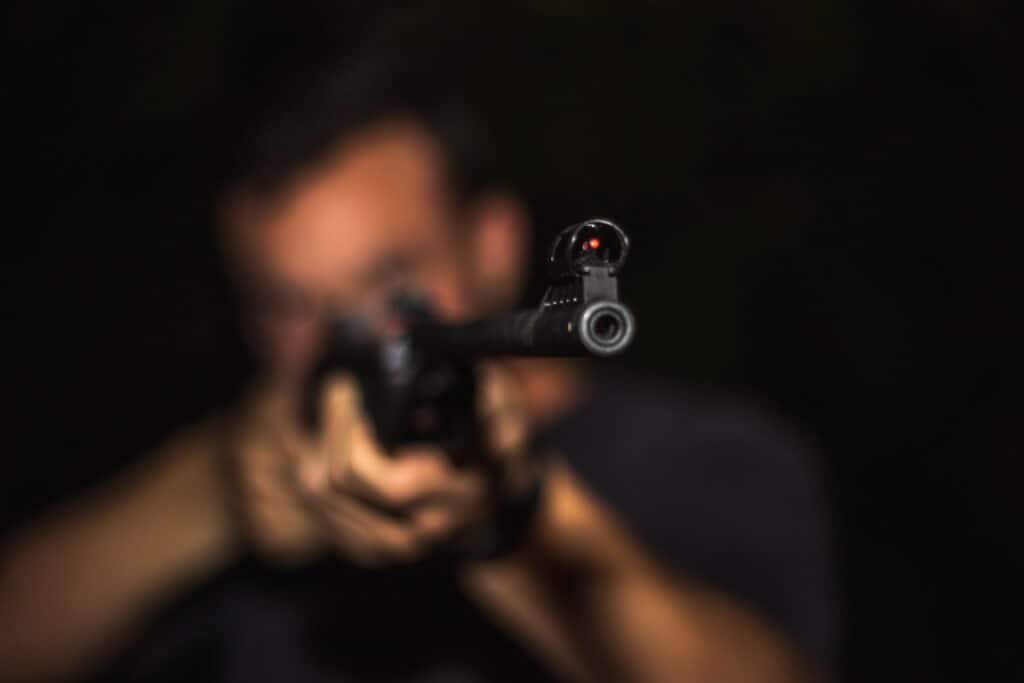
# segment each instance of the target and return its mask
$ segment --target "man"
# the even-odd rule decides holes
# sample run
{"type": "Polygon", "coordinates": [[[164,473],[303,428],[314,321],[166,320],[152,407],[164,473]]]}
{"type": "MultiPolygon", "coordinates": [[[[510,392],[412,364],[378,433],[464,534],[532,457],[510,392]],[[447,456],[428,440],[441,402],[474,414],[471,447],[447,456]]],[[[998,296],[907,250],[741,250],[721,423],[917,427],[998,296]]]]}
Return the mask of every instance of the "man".
{"type": "Polygon", "coordinates": [[[359,313],[385,334],[402,326],[387,304],[395,293],[412,290],[427,296],[445,319],[464,320],[509,307],[518,297],[528,249],[526,215],[515,196],[490,183],[464,109],[418,75],[368,63],[323,71],[287,91],[253,134],[223,206],[225,252],[246,301],[246,320],[266,370],[245,406],[171,441],[143,466],[103,491],[29,530],[12,546],[0,576],[0,672],[18,680],[95,672],[135,643],[121,670],[141,678],[221,678],[225,680],[495,680],[792,681],[808,680],[830,643],[828,576],[817,504],[795,445],[755,417],[625,384],[591,385],[573,364],[523,360],[482,367],[479,416],[489,442],[475,464],[458,468],[433,444],[413,444],[385,454],[360,403],[361,386],[345,374],[330,378],[323,391],[321,430],[308,435],[296,421],[298,393],[322,345],[325,322],[338,313],[359,313]],[[506,511],[521,508],[531,491],[541,491],[520,530],[497,556],[480,556],[467,549],[506,511]],[[454,560],[435,561],[433,550],[454,545],[468,551],[454,560]],[[560,454],[550,460],[530,452],[530,443],[543,443],[560,454]],[[266,562],[241,561],[253,551],[266,562]]]}

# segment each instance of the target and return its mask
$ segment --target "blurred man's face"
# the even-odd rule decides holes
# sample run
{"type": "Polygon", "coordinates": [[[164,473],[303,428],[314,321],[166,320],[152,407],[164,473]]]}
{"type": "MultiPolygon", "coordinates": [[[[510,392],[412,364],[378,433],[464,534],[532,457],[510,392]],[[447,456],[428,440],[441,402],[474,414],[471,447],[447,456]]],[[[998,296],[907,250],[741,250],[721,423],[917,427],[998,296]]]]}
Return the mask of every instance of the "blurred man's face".
{"type": "MultiPolygon", "coordinates": [[[[361,314],[378,321],[386,320],[389,299],[398,290],[412,290],[427,295],[443,317],[456,320],[480,313],[496,274],[478,266],[480,247],[478,219],[469,209],[455,206],[447,181],[442,153],[436,141],[413,123],[397,121],[370,127],[350,137],[324,161],[305,170],[287,186],[270,196],[236,200],[228,210],[229,242],[247,299],[250,327],[272,378],[291,384],[301,376],[316,355],[326,319],[335,314],[361,314]]],[[[499,230],[508,239],[519,239],[518,231],[499,230]]]]}

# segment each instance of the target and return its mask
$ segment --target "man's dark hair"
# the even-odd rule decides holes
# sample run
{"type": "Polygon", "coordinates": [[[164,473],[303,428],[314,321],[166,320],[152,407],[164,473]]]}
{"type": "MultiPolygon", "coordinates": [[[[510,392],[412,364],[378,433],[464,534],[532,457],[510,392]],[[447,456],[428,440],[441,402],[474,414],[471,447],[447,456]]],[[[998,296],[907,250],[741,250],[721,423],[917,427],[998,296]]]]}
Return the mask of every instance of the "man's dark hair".
{"type": "Polygon", "coordinates": [[[393,35],[388,35],[369,49],[354,49],[345,54],[303,56],[277,61],[267,67],[248,65],[249,72],[228,124],[236,127],[230,151],[228,187],[259,193],[271,192],[290,180],[295,173],[320,160],[348,135],[373,123],[404,116],[424,126],[438,141],[444,153],[453,190],[458,198],[469,198],[499,180],[493,145],[465,92],[457,69],[436,52],[412,48],[393,35]]]}

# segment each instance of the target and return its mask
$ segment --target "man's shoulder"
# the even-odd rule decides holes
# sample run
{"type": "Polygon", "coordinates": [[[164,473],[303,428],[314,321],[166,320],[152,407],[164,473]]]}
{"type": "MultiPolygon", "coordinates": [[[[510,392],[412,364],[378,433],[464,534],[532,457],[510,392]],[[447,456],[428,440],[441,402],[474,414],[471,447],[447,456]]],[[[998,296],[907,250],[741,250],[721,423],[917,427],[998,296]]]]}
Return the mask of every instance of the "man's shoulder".
{"type": "Polygon", "coordinates": [[[586,467],[597,462],[609,460],[616,464],[623,458],[630,458],[634,465],[641,462],[651,465],[665,458],[676,469],[747,467],[802,471],[811,448],[808,439],[794,425],[768,406],[721,392],[644,378],[619,378],[596,382],[587,399],[551,430],[552,440],[575,464],[586,467]]]}
{"type": "Polygon", "coordinates": [[[770,412],[744,402],[690,388],[632,379],[599,384],[593,395],[555,429],[553,442],[587,484],[608,503],[665,558],[685,565],[721,556],[719,552],[756,551],[768,544],[821,545],[827,515],[815,455],[806,438],[770,412]]]}
{"type": "Polygon", "coordinates": [[[738,598],[780,623],[812,652],[819,656],[830,649],[833,614],[827,507],[813,449],[805,435],[770,410],[750,402],[683,386],[633,379],[596,384],[594,394],[555,429],[555,444],[594,492],[612,508],[657,557],[670,566],[738,598]]]}

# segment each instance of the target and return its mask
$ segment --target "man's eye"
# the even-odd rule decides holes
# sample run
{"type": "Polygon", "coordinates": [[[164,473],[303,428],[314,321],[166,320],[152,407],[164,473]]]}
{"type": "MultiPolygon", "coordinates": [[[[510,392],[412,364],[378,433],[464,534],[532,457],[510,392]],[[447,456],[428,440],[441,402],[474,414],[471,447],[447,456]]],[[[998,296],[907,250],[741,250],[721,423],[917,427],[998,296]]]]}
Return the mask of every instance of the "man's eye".
{"type": "Polygon", "coordinates": [[[376,263],[367,273],[364,279],[364,285],[373,290],[387,290],[403,285],[409,278],[415,267],[415,259],[405,254],[391,254],[376,263]]]}
{"type": "Polygon", "coordinates": [[[268,316],[278,318],[293,318],[313,315],[315,311],[315,304],[311,297],[300,292],[284,288],[267,288],[255,292],[252,298],[252,305],[255,313],[261,316],[268,316]]]}

